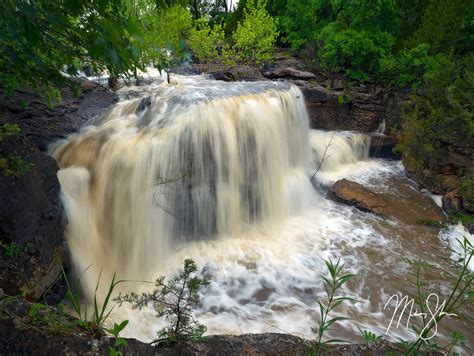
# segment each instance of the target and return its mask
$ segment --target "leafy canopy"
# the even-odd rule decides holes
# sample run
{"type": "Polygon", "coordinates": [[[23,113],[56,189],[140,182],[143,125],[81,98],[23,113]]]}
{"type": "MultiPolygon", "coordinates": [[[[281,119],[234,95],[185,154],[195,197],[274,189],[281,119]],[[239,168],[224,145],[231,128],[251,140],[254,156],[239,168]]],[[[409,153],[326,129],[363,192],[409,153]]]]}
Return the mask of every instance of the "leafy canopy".
{"type": "Polygon", "coordinates": [[[140,17],[130,9],[134,5],[132,0],[68,0],[60,1],[38,0],[34,1],[20,0],[8,0],[0,2],[0,26],[2,33],[0,37],[0,87],[8,93],[28,85],[38,88],[64,84],[67,78],[62,74],[77,75],[83,63],[90,63],[95,69],[106,70],[113,76],[123,75],[128,76],[132,70],[144,67],[141,58],[142,50],[140,46],[144,30],[140,23],[140,17]]]}

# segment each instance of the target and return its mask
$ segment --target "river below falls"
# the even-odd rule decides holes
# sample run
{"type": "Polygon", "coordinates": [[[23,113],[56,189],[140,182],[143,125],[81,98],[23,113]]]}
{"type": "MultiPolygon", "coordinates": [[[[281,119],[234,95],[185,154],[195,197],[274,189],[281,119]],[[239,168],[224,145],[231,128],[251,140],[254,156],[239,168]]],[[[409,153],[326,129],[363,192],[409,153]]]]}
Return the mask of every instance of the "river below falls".
{"type": "MultiPolygon", "coordinates": [[[[215,241],[188,243],[175,250],[165,273],[170,275],[180,267],[184,258],[192,258],[200,268],[200,274],[212,282],[201,294],[202,304],[195,309],[196,318],[207,326],[209,334],[231,334],[277,332],[289,333],[310,339],[314,337],[310,329],[316,326],[319,315],[316,299],[324,300],[325,295],[320,277],[328,274],[323,260],[340,258],[346,265],[347,271],[356,275],[346,286],[342,294],[353,296],[359,302],[342,304],[332,315],[350,317],[348,321],[337,323],[328,335],[350,341],[362,342],[359,329],[370,330],[395,342],[397,337],[412,339],[413,335],[402,322],[397,329],[395,324],[386,332],[394,310],[393,303],[384,310],[385,304],[393,294],[415,296],[414,267],[404,262],[404,258],[422,258],[436,266],[424,276],[431,290],[443,296],[448,293],[447,275],[452,272],[451,264],[450,239],[468,233],[459,227],[441,233],[437,228],[421,225],[411,218],[418,213],[437,208],[434,200],[427,194],[420,193],[415,184],[405,176],[401,162],[378,159],[369,159],[344,166],[336,172],[322,173],[324,184],[330,184],[339,179],[346,178],[360,183],[378,193],[383,193],[387,199],[396,201],[406,219],[402,221],[380,217],[325,199],[323,191],[314,193],[310,207],[303,213],[275,226],[270,225],[260,226],[243,235],[222,237],[215,241]]],[[[134,311],[124,306],[114,315],[131,320],[125,335],[149,341],[156,337],[155,331],[162,326],[152,310],[134,311]]],[[[436,335],[446,342],[449,330],[460,330],[470,340],[474,339],[474,330],[469,323],[453,316],[441,321],[436,335]]],[[[465,311],[472,316],[474,311],[472,306],[465,311]]],[[[421,325],[415,317],[412,325],[421,325]]]]}
{"type": "MultiPolygon", "coordinates": [[[[211,283],[201,290],[201,304],[193,309],[196,319],[207,327],[207,334],[229,334],[281,332],[314,339],[311,328],[316,327],[320,311],[315,300],[326,298],[320,276],[328,275],[324,261],[341,259],[347,271],[356,275],[340,292],[358,300],[341,304],[331,315],[351,318],[334,324],[327,336],[361,343],[360,329],[369,330],[390,340],[415,338],[405,325],[407,313],[398,327],[390,326],[395,304],[386,304],[392,295],[415,297],[414,268],[405,259],[422,259],[434,265],[424,276],[428,290],[444,299],[449,293],[454,271],[452,248],[459,237],[474,238],[458,225],[444,230],[420,224],[419,219],[441,214],[436,198],[420,191],[415,183],[407,178],[400,161],[368,158],[370,136],[352,132],[328,132],[311,130],[303,96],[297,87],[283,82],[229,83],[212,81],[202,77],[178,77],[173,84],[158,83],[129,90],[108,113],[80,132],[54,144],[50,150],[61,168],[58,173],[69,223],[66,235],[75,271],[78,275],[87,270],[80,282],[90,300],[100,272],[104,282],[117,273],[118,278],[145,282],[123,282],[117,291],[138,293],[151,290],[153,279],[163,275],[169,278],[181,268],[185,259],[193,259],[199,267],[199,274],[211,283]],[[397,216],[381,217],[326,199],[327,188],[344,177],[383,195],[397,216]],[[170,181],[162,185],[162,178],[170,181]]],[[[149,342],[164,325],[152,309],[134,310],[125,304],[113,310],[112,320],[130,320],[124,335],[149,342]]],[[[436,334],[444,345],[451,330],[461,331],[470,340],[474,340],[474,329],[460,316],[448,316],[439,323],[436,334]]],[[[465,315],[474,316],[474,307],[470,304],[464,311],[465,315]]],[[[421,325],[415,316],[410,325],[421,325]]]]}

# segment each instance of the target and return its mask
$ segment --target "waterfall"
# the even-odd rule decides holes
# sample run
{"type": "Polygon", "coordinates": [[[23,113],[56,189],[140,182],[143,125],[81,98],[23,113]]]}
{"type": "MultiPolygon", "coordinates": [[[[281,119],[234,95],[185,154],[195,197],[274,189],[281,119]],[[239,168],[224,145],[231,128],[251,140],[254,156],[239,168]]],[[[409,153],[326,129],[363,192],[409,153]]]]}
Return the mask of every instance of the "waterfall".
{"type": "Polygon", "coordinates": [[[345,131],[340,132],[330,131],[310,130],[310,143],[312,154],[312,160],[313,166],[317,168],[320,166],[320,172],[337,171],[343,167],[363,160],[367,160],[369,156],[370,136],[365,134],[353,132],[345,131]]]}
{"type": "MultiPolygon", "coordinates": [[[[226,235],[235,235],[243,232],[251,226],[262,224],[276,224],[304,208],[312,189],[309,178],[310,153],[308,131],[308,118],[302,93],[297,87],[286,83],[259,82],[255,83],[219,83],[202,79],[184,78],[175,85],[162,84],[154,94],[118,103],[93,126],[89,126],[52,146],[52,153],[60,167],[59,176],[69,221],[66,234],[74,264],[80,273],[90,265],[110,275],[116,272],[120,278],[149,279],[156,277],[156,269],[167,257],[175,246],[190,240],[214,239],[226,235]]],[[[93,288],[95,281],[92,277],[89,288],[93,288]]]]}

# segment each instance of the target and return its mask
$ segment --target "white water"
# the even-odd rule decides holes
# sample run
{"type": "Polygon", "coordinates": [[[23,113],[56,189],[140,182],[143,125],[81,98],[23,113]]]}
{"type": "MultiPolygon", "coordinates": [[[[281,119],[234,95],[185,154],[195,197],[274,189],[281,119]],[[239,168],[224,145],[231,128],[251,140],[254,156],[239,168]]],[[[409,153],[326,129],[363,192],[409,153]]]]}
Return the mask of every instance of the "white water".
{"type": "MultiPolygon", "coordinates": [[[[132,91],[143,98],[121,102],[95,124],[53,146],[53,154],[61,168],[58,174],[61,183],[69,221],[67,238],[76,270],[80,272],[92,266],[83,279],[85,291],[92,295],[100,269],[106,282],[116,271],[119,278],[151,281],[159,275],[172,275],[187,257],[194,259],[211,284],[203,293],[202,304],[195,312],[198,319],[207,326],[209,334],[261,332],[287,332],[311,338],[311,330],[317,317],[316,298],[324,296],[319,276],[326,274],[324,259],[341,257],[350,272],[358,274],[357,283],[348,286],[346,292],[356,296],[360,303],[339,309],[340,315],[351,315],[355,321],[343,323],[348,334],[356,335],[358,325],[383,335],[389,319],[383,311],[383,303],[404,283],[407,266],[401,262],[401,256],[412,255],[398,240],[405,233],[395,219],[388,221],[326,199],[324,187],[344,177],[386,192],[392,189],[387,183],[392,177],[404,176],[401,163],[368,159],[369,136],[349,132],[326,132],[310,130],[302,93],[296,87],[283,83],[219,83],[201,78],[177,77],[172,85],[162,84],[136,88],[132,91]],[[315,180],[310,179],[320,165],[315,180]]],[[[137,313],[124,307],[114,311],[117,319],[131,319],[124,335],[151,341],[162,324],[151,309],[137,313]]],[[[150,284],[130,283],[121,289],[138,291],[150,289],[150,284]]],[[[390,336],[410,336],[409,331],[397,330],[390,336]]]]}

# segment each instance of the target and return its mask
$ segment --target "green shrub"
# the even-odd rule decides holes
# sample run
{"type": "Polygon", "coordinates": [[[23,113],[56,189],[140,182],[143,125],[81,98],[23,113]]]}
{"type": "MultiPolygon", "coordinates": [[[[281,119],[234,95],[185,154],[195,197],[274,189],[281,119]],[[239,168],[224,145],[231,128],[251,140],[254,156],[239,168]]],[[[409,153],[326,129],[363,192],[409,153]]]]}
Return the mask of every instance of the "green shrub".
{"type": "Polygon", "coordinates": [[[383,341],[384,337],[382,335],[378,335],[368,330],[363,330],[359,328],[359,330],[366,346],[368,348],[370,347],[370,343],[383,341]]]}
{"type": "Polygon", "coordinates": [[[192,306],[199,303],[199,291],[201,287],[208,285],[209,282],[196,276],[197,267],[193,260],[187,259],[184,262],[184,269],[165,284],[165,277],[158,278],[155,282],[155,288],[152,292],[139,295],[133,293],[124,295],[120,294],[115,300],[121,304],[125,302],[131,303],[133,309],[141,309],[151,304],[155,310],[158,318],[163,318],[169,322],[168,326],[158,331],[159,339],[165,338],[169,342],[176,342],[187,336],[197,339],[201,339],[207,328],[195,320],[192,314],[192,306]]]}
{"type": "Polygon", "coordinates": [[[17,136],[21,133],[21,129],[17,124],[13,124],[5,123],[7,124],[3,124],[1,128],[1,133],[0,137],[6,138],[8,137],[17,136]]]}
{"type": "MultiPolygon", "coordinates": [[[[18,244],[14,242],[10,242],[8,245],[2,244],[3,248],[4,256],[9,259],[15,259],[19,257],[21,253],[21,248],[18,244]]],[[[0,243],[1,245],[1,241],[0,243]]]]}
{"type": "Polygon", "coordinates": [[[432,58],[424,73],[421,88],[412,98],[413,106],[405,111],[403,118],[403,128],[399,144],[399,148],[403,153],[405,161],[410,168],[421,170],[428,168],[436,172],[441,171],[444,160],[445,152],[443,148],[446,144],[455,144],[459,146],[470,146],[474,140],[474,94],[472,90],[474,86],[474,54],[455,60],[443,54],[438,54],[432,58]]]}
{"type": "Polygon", "coordinates": [[[190,30],[190,33],[188,42],[189,46],[201,63],[204,63],[218,57],[218,47],[224,45],[224,32],[221,25],[217,24],[211,29],[209,22],[205,19],[199,19],[196,23],[196,27],[190,30]]]}
{"type": "Polygon", "coordinates": [[[369,74],[377,73],[379,60],[389,54],[394,41],[393,37],[389,33],[377,32],[373,33],[365,30],[348,29],[344,29],[336,21],[323,28],[318,37],[318,44],[319,50],[318,55],[322,65],[332,71],[340,72],[344,72],[351,78],[360,81],[366,81],[369,74]]]}
{"type": "Polygon", "coordinates": [[[378,78],[381,81],[397,87],[405,87],[414,85],[416,88],[421,84],[425,73],[433,63],[435,59],[428,55],[429,48],[428,44],[423,43],[409,50],[401,52],[395,56],[389,55],[381,58],[379,63],[378,78]]]}
{"type": "Polygon", "coordinates": [[[277,26],[277,20],[271,17],[266,10],[266,0],[249,0],[245,9],[243,22],[238,24],[237,28],[233,36],[234,45],[233,49],[237,57],[241,60],[261,64],[268,62],[271,58],[274,52],[276,39],[278,35],[277,26]]]}
{"type": "Polygon", "coordinates": [[[17,178],[21,178],[30,172],[33,166],[33,164],[25,161],[22,157],[21,157],[17,155],[13,156],[9,156],[7,160],[8,164],[8,168],[4,169],[6,175],[8,176],[12,176],[17,178]]]}

